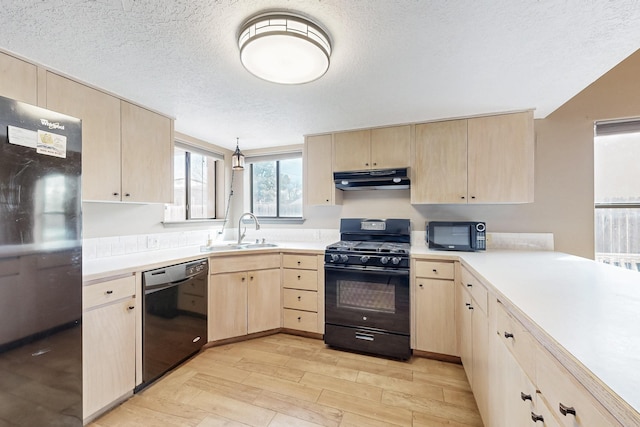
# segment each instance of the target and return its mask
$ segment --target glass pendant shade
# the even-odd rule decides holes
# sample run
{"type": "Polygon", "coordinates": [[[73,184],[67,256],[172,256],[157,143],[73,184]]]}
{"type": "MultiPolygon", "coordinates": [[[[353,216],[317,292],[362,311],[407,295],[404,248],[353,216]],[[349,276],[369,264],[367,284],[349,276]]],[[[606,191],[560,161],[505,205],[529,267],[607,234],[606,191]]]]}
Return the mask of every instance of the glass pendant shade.
{"type": "Polygon", "coordinates": [[[319,26],[305,18],[293,14],[277,13],[261,15],[251,19],[242,26],[238,42],[242,64],[249,72],[262,79],[272,82],[283,84],[301,84],[316,80],[328,71],[331,47],[328,35],[319,26]]]}
{"type": "Polygon", "coordinates": [[[244,170],[245,161],[245,157],[239,149],[239,146],[237,141],[237,144],[236,149],[232,156],[232,169],[235,170],[240,171],[244,170]]]}

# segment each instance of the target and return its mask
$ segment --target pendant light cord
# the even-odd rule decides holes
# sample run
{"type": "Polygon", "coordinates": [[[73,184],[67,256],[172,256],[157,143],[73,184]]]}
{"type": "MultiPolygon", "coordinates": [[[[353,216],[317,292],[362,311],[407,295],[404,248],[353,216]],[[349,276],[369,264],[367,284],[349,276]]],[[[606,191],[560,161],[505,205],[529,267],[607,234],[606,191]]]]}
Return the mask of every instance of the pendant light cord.
{"type": "Polygon", "coordinates": [[[223,223],[221,231],[218,234],[223,235],[226,225],[227,225],[230,206],[231,197],[233,196],[233,186],[234,180],[235,170],[232,169],[232,171],[230,183],[230,189],[227,201],[226,209],[223,223]]]}

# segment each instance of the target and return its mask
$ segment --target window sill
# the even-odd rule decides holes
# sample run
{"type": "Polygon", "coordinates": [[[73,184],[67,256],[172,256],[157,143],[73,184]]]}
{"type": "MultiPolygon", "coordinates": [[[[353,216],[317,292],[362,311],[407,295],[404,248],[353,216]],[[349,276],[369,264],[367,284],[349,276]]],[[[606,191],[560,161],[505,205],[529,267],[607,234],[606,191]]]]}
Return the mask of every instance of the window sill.
{"type": "Polygon", "coordinates": [[[260,224],[302,224],[305,222],[305,218],[282,218],[262,217],[258,217],[258,220],[260,224]]]}
{"type": "Polygon", "coordinates": [[[220,225],[224,224],[224,219],[194,219],[196,220],[174,221],[163,221],[162,223],[165,228],[180,227],[198,226],[209,225],[220,225]]]}

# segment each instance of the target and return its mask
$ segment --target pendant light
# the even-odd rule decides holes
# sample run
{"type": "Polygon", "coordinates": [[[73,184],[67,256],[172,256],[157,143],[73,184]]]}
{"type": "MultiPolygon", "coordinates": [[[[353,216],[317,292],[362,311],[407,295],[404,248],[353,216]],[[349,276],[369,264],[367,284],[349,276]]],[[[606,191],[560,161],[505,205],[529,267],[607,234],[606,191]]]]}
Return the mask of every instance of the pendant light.
{"type": "Polygon", "coordinates": [[[244,169],[245,161],[245,157],[239,149],[239,138],[237,138],[237,145],[235,151],[232,156],[232,170],[239,171],[243,171],[244,169]]]}
{"type": "Polygon", "coordinates": [[[238,40],[240,51],[240,58],[243,65],[249,72],[266,81],[283,84],[300,84],[313,81],[324,75],[328,69],[331,52],[331,44],[328,34],[317,24],[302,16],[286,12],[260,14],[245,22],[240,29],[238,40]]]}

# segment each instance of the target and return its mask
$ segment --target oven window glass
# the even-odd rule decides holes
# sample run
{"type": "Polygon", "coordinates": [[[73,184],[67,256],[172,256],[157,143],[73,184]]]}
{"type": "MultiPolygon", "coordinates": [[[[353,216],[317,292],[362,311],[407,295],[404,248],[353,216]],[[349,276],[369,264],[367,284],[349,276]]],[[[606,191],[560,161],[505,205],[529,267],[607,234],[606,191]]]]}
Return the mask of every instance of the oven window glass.
{"type": "Polygon", "coordinates": [[[434,237],[433,239],[434,243],[442,245],[462,245],[466,246],[470,244],[470,227],[465,225],[465,226],[437,227],[434,228],[434,237]]]}
{"type": "Polygon", "coordinates": [[[337,280],[337,306],[340,308],[348,308],[366,310],[389,313],[395,313],[395,286],[391,284],[349,280],[337,280]]]}

